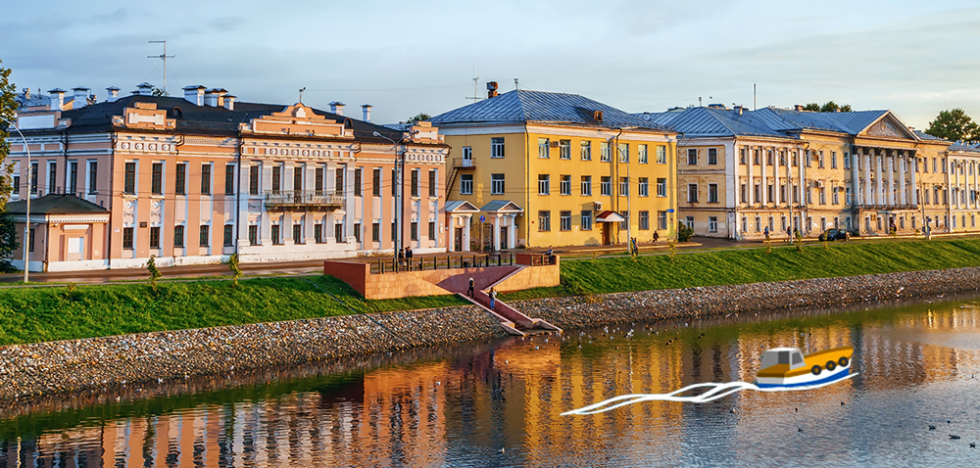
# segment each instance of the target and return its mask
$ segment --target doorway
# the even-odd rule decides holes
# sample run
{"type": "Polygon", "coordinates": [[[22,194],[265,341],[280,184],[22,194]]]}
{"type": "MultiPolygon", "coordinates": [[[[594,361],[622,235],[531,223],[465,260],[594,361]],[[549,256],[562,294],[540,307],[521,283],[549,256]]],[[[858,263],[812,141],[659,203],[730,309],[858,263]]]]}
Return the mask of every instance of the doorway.
{"type": "Polygon", "coordinates": [[[611,223],[606,222],[602,222],[602,245],[611,245],[611,223]]]}
{"type": "Polygon", "coordinates": [[[454,230],[454,251],[463,251],[463,228],[457,226],[454,230]]]}
{"type": "Polygon", "coordinates": [[[500,236],[500,250],[506,250],[512,248],[508,244],[509,241],[508,228],[507,226],[501,226],[499,234],[500,236]]]}

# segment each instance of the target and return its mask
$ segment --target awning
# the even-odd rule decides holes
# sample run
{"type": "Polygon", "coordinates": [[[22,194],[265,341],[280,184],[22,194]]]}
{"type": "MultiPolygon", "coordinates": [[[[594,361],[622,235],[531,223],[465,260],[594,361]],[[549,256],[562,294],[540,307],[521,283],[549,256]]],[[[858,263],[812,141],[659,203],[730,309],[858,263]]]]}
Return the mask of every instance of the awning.
{"type": "Polygon", "coordinates": [[[597,222],[624,222],[625,218],[617,212],[613,211],[604,211],[597,216],[596,219],[597,222]]]}

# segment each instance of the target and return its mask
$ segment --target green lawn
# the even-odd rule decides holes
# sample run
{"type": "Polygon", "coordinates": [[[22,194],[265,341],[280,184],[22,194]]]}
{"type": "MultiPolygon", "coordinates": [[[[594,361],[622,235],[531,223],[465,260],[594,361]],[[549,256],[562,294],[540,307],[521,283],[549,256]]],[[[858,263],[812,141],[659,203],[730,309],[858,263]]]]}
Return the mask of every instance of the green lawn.
{"type": "Polygon", "coordinates": [[[636,261],[628,257],[591,260],[563,261],[561,265],[561,285],[553,288],[541,288],[500,295],[502,300],[520,300],[546,297],[594,294],[790,280],[799,279],[980,266],[980,239],[965,240],[901,241],[874,243],[828,243],[829,249],[825,249],[823,243],[807,244],[801,253],[791,246],[774,247],[768,254],[762,249],[677,254],[672,262],[668,255],[639,257],[636,261]]]}
{"type": "Polygon", "coordinates": [[[68,287],[18,288],[0,289],[0,345],[105,336],[134,333],[301,319],[385,311],[442,307],[466,304],[455,296],[424,297],[395,300],[368,301],[343,282],[331,276],[243,279],[238,290],[233,287],[231,281],[206,281],[158,284],[158,292],[154,293],[148,284],[102,285],[79,285],[69,294],[68,287]]]}

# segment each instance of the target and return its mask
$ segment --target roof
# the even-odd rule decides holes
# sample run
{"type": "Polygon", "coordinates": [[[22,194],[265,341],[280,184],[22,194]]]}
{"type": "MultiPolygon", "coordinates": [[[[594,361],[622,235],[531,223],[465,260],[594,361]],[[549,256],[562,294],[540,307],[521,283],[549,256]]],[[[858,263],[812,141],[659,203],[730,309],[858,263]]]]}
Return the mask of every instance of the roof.
{"type": "Polygon", "coordinates": [[[620,214],[614,211],[609,210],[605,211],[596,216],[596,222],[624,222],[625,218],[620,214]]]}
{"type": "Polygon", "coordinates": [[[39,93],[31,93],[29,88],[24,88],[21,93],[16,94],[15,101],[20,109],[25,109],[30,107],[45,106],[50,106],[50,97],[39,93]]]}
{"type": "Polygon", "coordinates": [[[508,200],[495,200],[488,203],[481,208],[481,211],[491,212],[502,211],[508,211],[523,212],[523,209],[519,207],[516,203],[508,200]],[[509,205],[513,205],[514,208],[508,209],[504,209],[509,205]]]}
{"type": "Polygon", "coordinates": [[[444,211],[448,213],[457,212],[463,213],[468,212],[478,212],[481,210],[471,203],[466,201],[446,201],[444,211]]]}
{"type": "Polygon", "coordinates": [[[680,112],[652,113],[635,114],[640,118],[667,126],[681,133],[686,137],[735,136],[761,136],[781,138],[795,138],[787,133],[778,131],[770,127],[767,123],[752,112],[740,112],[735,109],[730,109],[703,107],[692,107],[680,112]]]}
{"type": "Polygon", "coordinates": [[[920,130],[912,130],[920,139],[927,141],[949,141],[943,138],[937,137],[920,130]]]}
{"type": "Polygon", "coordinates": [[[435,116],[431,120],[434,125],[461,124],[547,123],[553,123],[606,128],[637,127],[665,131],[670,131],[667,127],[642,119],[623,111],[579,95],[525,90],[515,90],[435,116]],[[595,120],[595,111],[602,111],[602,120],[595,120]]]}
{"type": "MultiPolygon", "coordinates": [[[[967,142],[958,141],[950,146],[946,149],[950,152],[961,152],[980,153],[980,143],[972,142],[967,142]]],[[[941,140],[935,137],[929,136],[936,139],[941,140]]]]}
{"type": "MultiPolygon", "coordinates": [[[[33,199],[31,203],[31,214],[77,214],[100,213],[110,213],[107,209],[72,195],[60,194],[49,194],[39,198],[33,199]]],[[[26,200],[7,203],[5,211],[11,214],[26,214],[26,200]]]]}

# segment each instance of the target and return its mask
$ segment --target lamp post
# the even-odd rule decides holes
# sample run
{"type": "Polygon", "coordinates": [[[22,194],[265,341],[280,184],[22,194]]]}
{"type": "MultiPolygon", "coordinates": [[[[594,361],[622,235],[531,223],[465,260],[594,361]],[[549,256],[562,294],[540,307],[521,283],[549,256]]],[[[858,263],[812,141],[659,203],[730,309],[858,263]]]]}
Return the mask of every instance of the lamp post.
{"type": "MultiPolygon", "coordinates": [[[[627,152],[626,159],[627,174],[626,187],[627,209],[626,223],[627,227],[627,253],[632,253],[631,218],[631,183],[629,157],[627,152]]],[[[616,163],[617,169],[616,174],[618,178],[618,167],[623,157],[622,151],[619,147],[619,138],[626,128],[618,128],[618,134],[608,140],[616,149],[616,163]]]]}
{"type": "Polygon", "coordinates": [[[24,148],[27,154],[28,184],[28,188],[26,200],[26,217],[23,240],[24,278],[24,282],[27,283],[29,279],[29,270],[28,247],[30,231],[30,209],[31,197],[30,188],[33,187],[33,173],[31,160],[31,156],[28,143],[23,134],[15,123],[0,116],[0,120],[12,125],[23,141],[24,148]]]}
{"type": "Polygon", "coordinates": [[[403,229],[401,224],[403,208],[402,203],[402,193],[403,189],[401,171],[398,158],[398,143],[394,140],[375,131],[373,135],[387,140],[393,144],[393,151],[395,158],[395,179],[392,183],[396,186],[395,193],[395,201],[394,222],[396,229],[394,239],[394,258],[396,259],[394,267],[396,272],[399,270],[397,259],[401,246],[401,238],[403,234],[403,229]]]}

